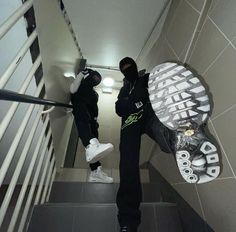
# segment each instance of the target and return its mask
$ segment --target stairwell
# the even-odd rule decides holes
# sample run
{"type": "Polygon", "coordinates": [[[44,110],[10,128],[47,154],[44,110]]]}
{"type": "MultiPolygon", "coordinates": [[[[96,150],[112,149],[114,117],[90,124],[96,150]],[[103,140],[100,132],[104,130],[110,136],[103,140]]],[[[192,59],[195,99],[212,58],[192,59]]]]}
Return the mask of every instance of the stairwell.
{"type": "MultiPolygon", "coordinates": [[[[35,206],[28,229],[29,232],[48,231],[55,231],[59,232],[72,231],[90,232],[105,231],[114,232],[119,231],[119,227],[116,216],[117,214],[117,210],[115,202],[116,194],[119,184],[107,184],[78,182],[54,182],[50,198],[48,203],[41,205],[35,206]]],[[[143,183],[143,203],[141,204],[142,218],[142,222],[139,228],[139,232],[181,232],[183,231],[178,210],[175,203],[163,202],[159,184],[153,183],[143,183]]]]}

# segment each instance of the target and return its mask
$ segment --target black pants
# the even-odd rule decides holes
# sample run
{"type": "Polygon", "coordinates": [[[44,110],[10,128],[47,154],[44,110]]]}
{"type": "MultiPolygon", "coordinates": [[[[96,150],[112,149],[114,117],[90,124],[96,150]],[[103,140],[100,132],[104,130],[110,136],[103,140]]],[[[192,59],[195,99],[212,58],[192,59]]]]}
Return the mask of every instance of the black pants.
{"type": "MultiPolygon", "coordinates": [[[[78,131],[79,136],[82,142],[84,147],[87,147],[89,144],[90,139],[94,138],[98,138],[99,134],[98,133],[98,123],[94,120],[93,115],[92,116],[90,111],[89,113],[89,107],[87,107],[86,103],[85,103],[81,101],[76,103],[76,106],[73,107],[73,112],[77,129],[78,131]]],[[[96,170],[98,166],[101,166],[101,164],[98,160],[97,162],[90,164],[89,163],[90,168],[92,171],[96,170]]]]}
{"type": "Polygon", "coordinates": [[[167,128],[161,124],[151,107],[149,102],[144,108],[130,115],[126,118],[122,120],[121,132],[120,137],[120,184],[116,199],[118,208],[118,218],[120,226],[129,226],[136,227],[140,224],[141,218],[141,213],[139,208],[142,198],[142,190],[140,181],[139,162],[140,153],[141,135],[145,133],[160,145],[160,148],[164,151],[168,153],[172,152],[170,140],[171,131],[167,128]]]}

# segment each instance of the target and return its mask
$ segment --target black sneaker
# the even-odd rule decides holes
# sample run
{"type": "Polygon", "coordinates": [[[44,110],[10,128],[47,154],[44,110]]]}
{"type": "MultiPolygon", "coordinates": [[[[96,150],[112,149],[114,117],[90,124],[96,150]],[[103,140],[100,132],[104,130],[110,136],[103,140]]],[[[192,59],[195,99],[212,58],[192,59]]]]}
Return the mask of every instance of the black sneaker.
{"type": "Polygon", "coordinates": [[[137,228],[132,228],[127,226],[123,226],[120,228],[120,232],[137,232],[137,228]]]}
{"type": "Polygon", "coordinates": [[[189,70],[183,66],[176,63],[164,63],[157,66],[150,73],[148,86],[150,102],[156,115],[164,125],[175,132],[175,154],[178,167],[183,178],[190,183],[203,183],[211,181],[219,176],[220,172],[220,162],[216,147],[210,139],[205,135],[204,126],[209,116],[210,110],[209,98],[204,87],[196,76],[189,70]]]}

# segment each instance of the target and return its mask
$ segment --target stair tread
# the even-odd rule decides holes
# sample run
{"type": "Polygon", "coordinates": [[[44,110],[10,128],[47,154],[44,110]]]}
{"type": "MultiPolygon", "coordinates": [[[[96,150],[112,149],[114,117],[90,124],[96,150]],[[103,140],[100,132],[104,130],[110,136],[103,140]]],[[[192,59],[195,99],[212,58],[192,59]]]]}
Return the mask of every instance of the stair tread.
{"type": "MultiPolygon", "coordinates": [[[[116,203],[116,195],[119,185],[120,184],[110,184],[96,183],[74,182],[54,182],[51,193],[50,197],[49,202],[56,202],[54,203],[63,202],[88,202],[109,203],[116,203]],[[100,194],[94,194],[95,192],[100,194]]],[[[158,202],[162,201],[161,191],[158,184],[152,184],[146,183],[142,184],[143,194],[143,202],[158,202]]]]}
{"type": "MultiPolygon", "coordinates": [[[[46,203],[42,205],[35,205],[35,207],[87,207],[94,207],[99,206],[97,207],[104,206],[112,206],[116,207],[116,203],[83,203],[85,202],[77,203],[67,203],[63,202],[61,203],[46,203]]],[[[167,207],[171,207],[176,206],[176,203],[162,202],[142,202],[141,205],[148,206],[152,206],[167,207]]]]}
{"type": "MultiPolygon", "coordinates": [[[[114,232],[119,232],[119,226],[117,220],[117,211],[116,204],[112,203],[104,204],[89,203],[75,204],[60,204],[62,203],[53,204],[49,203],[44,205],[39,205],[35,207],[32,216],[29,226],[28,232],[37,232],[42,231],[47,232],[51,231],[64,232],[76,231],[85,232],[105,231],[114,232]]],[[[142,232],[182,232],[181,223],[177,208],[174,203],[162,202],[156,202],[152,203],[142,203],[140,208],[142,212],[142,221],[138,231],[142,232]]]]}

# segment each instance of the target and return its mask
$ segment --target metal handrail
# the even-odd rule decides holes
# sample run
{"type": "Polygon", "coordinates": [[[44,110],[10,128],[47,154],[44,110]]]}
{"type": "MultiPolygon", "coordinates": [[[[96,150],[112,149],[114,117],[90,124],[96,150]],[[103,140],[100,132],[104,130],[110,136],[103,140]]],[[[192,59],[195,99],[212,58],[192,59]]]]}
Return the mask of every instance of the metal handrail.
{"type": "Polygon", "coordinates": [[[28,50],[37,37],[37,33],[36,30],[34,30],[25,42],[18,52],[9,65],[5,71],[2,75],[0,79],[0,88],[4,88],[6,84],[15,71],[18,66],[22,60],[23,58],[26,54],[28,50]]]}
{"type": "Polygon", "coordinates": [[[33,140],[37,127],[41,117],[42,106],[41,106],[38,112],[32,127],[29,135],[24,145],[24,147],[22,152],[20,156],[21,158],[18,162],[14,171],[12,180],[10,183],[5,196],[1,205],[0,218],[0,223],[1,225],[3,221],[13,194],[21,171],[23,167],[25,161],[29,150],[33,140]]]}
{"type": "Polygon", "coordinates": [[[20,7],[4,22],[0,25],[0,40],[10,29],[30,8],[33,4],[33,0],[28,0],[20,7]]]}
{"type": "MultiPolygon", "coordinates": [[[[28,168],[24,177],[24,181],[13,212],[7,231],[12,232],[16,230],[22,232],[26,226],[25,224],[30,210],[32,201],[35,195],[37,183],[39,184],[36,198],[37,202],[44,202],[48,200],[56,172],[55,155],[53,147],[53,142],[49,140],[52,138],[52,132],[49,126],[49,116],[42,120],[42,113],[47,113],[52,110],[42,111],[44,106],[36,107],[36,104],[41,105],[46,105],[57,106],[71,109],[72,105],[39,98],[41,92],[44,84],[43,78],[39,83],[34,92],[33,96],[25,95],[28,87],[41,64],[42,60],[40,53],[34,62],[24,80],[20,88],[17,92],[9,91],[4,88],[31,47],[33,43],[37,40],[37,33],[35,29],[24,42],[0,77],[0,100],[14,101],[9,108],[0,123],[0,142],[5,133],[18,107],[20,102],[30,103],[30,104],[18,128],[16,128],[16,133],[0,167],[0,187],[1,187],[20,143],[22,137],[25,132],[31,118],[32,113],[37,110],[32,126],[18,160],[5,195],[1,204],[0,217],[0,231],[4,221],[18,181],[19,175],[22,171],[27,158],[36,135],[39,130],[41,131],[35,148],[32,156],[30,156],[30,162],[28,168]],[[32,179],[29,194],[26,193],[31,179],[32,179]],[[20,222],[17,229],[16,227],[18,219],[20,222]],[[27,194],[27,199],[24,205],[24,199],[27,194]],[[23,203],[23,214],[20,214],[23,203]],[[39,127],[43,122],[43,128],[39,127]],[[43,190],[43,196],[40,195],[43,190]],[[41,177],[40,172],[43,172],[41,177]]],[[[33,5],[33,0],[27,0],[8,18],[0,26],[0,39],[7,34],[7,33],[16,23],[33,5]]]]}
{"type": "MultiPolygon", "coordinates": [[[[49,132],[48,141],[44,144],[45,150],[40,154],[39,155],[40,150],[45,134],[46,128],[48,124],[49,120],[49,117],[47,116],[45,121],[43,125],[43,128],[40,134],[39,138],[37,142],[37,145],[31,159],[29,167],[27,171],[26,176],[21,188],[20,193],[18,197],[14,211],[12,215],[12,219],[11,219],[9,227],[9,231],[14,231],[14,230],[19,214],[24,198],[32,174],[34,166],[38,157],[40,157],[41,160],[43,160],[45,152],[46,152],[46,148],[48,144],[50,137],[51,134],[49,132]]],[[[33,189],[31,184],[30,192],[34,191],[34,187],[33,189]]]]}
{"type": "Polygon", "coordinates": [[[73,108],[73,106],[72,105],[58,102],[47,99],[43,99],[35,97],[29,95],[21,94],[18,93],[13,91],[5,90],[1,89],[0,92],[0,100],[14,101],[19,102],[35,104],[44,105],[49,105],[53,106],[69,108],[73,108]]]}
{"type": "MultiPolygon", "coordinates": [[[[19,104],[19,102],[14,102],[10,107],[2,120],[0,124],[0,140],[1,140],[15,113],[19,104]]],[[[21,87],[18,91],[19,94],[24,94],[26,91],[34,75],[34,74],[41,63],[41,57],[38,57],[36,61],[35,61],[28,74],[21,87]]],[[[40,84],[39,84],[35,93],[34,96],[37,97],[39,96],[43,86],[44,82],[41,80],[40,84]]]]}

